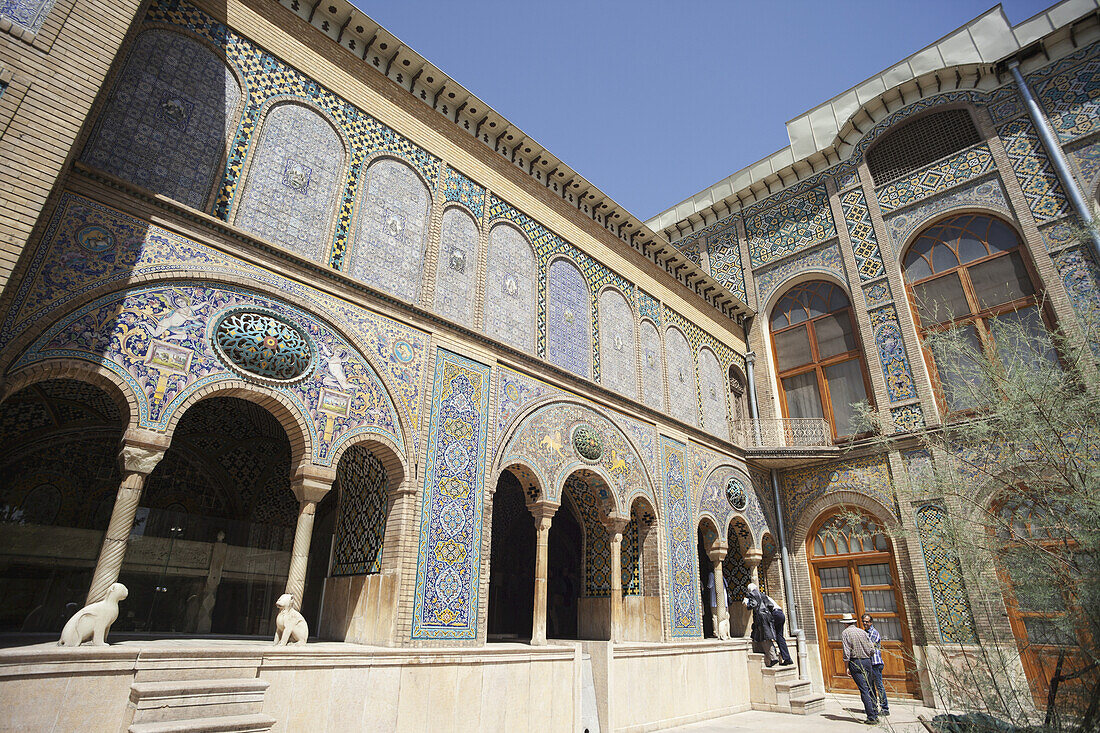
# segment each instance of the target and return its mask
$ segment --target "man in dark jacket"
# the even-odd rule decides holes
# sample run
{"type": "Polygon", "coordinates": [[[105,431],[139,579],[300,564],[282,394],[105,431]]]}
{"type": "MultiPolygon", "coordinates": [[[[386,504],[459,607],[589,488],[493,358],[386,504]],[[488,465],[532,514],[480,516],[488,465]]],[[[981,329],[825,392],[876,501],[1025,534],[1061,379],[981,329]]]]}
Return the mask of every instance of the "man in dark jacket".
{"type": "Polygon", "coordinates": [[[770,606],[767,598],[754,583],[750,583],[747,587],[743,604],[752,611],[752,619],[751,638],[753,642],[755,652],[764,654],[766,667],[771,667],[776,663],[777,659],[775,648],[776,635],[770,606]]]}

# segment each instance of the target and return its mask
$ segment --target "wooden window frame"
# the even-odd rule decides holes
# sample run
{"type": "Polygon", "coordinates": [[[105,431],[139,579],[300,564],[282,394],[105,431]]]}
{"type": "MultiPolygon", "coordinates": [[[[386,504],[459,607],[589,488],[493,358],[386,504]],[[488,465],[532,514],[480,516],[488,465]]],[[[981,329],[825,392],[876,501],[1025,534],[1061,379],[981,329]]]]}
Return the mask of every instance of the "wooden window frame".
{"type": "MultiPolygon", "coordinates": [[[[773,360],[775,365],[779,398],[784,417],[790,419],[783,379],[799,376],[812,371],[816,372],[816,378],[823,415],[829,425],[833,441],[837,443],[856,440],[869,434],[865,433],[839,435],[835,423],[825,369],[852,360],[858,360],[868,404],[873,408],[875,404],[873,391],[863,351],[860,347],[861,336],[850,299],[844,292],[845,299],[849,302],[845,306],[776,330],[769,325],[773,360]],[[849,326],[856,345],[854,349],[822,359],[820,358],[816,333],[813,323],[836,315],[847,313],[849,326]],[[782,371],[779,367],[779,354],[775,339],[777,335],[805,327],[810,347],[811,361],[782,371]]],[[[793,290],[810,283],[800,283],[786,293],[777,302],[776,308],[793,290]]],[[[843,292],[843,288],[828,281],[809,281],[823,282],[843,292]]]]}
{"type": "MultiPolygon", "coordinates": [[[[951,410],[947,402],[935,357],[924,341],[929,334],[940,333],[956,328],[973,325],[984,355],[992,362],[997,358],[996,347],[989,328],[989,321],[997,316],[1039,305],[1042,292],[1041,284],[1019,232],[1002,218],[979,212],[955,214],[926,225],[907,247],[901,259],[901,267],[906,291],[918,336],[921,341],[921,351],[931,380],[936,401],[942,415],[946,417],[960,417],[974,414],[974,409],[951,410]],[[928,230],[962,217],[983,217],[989,221],[983,242],[989,250],[988,231],[994,222],[1000,222],[1014,234],[1017,244],[1014,248],[990,254],[964,263],[955,248],[942,239],[938,241],[951,249],[959,263],[952,268],[934,272],[920,280],[912,281],[908,276],[905,261],[913,247],[928,230]],[[969,269],[1003,257],[1009,257],[1014,253],[1018,253],[1033,291],[1031,295],[984,308],[980,307],[977,290],[970,277],[969,269]],[[970,313],[939,323],[923,325],[915,292],[915,287],[953,275],[959,282],[970,313]]],[[[1045,304],[1037,309],[1044,326],[1049,332],[1054,323],[1045,304]]]]}

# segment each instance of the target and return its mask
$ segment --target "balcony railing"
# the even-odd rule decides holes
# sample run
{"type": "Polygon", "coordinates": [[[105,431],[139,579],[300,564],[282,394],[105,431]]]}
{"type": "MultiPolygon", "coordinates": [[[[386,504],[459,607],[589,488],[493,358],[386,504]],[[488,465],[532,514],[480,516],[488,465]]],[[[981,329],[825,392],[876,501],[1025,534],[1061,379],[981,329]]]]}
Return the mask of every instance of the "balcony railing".
{"type": "Polygon", "coordinates": [[[747,420],[734,424],[740,444],[747,447],[766,448],[805,448],[833,446],[834,442],[829,424],[824,418],[780,418],[774,419],[747,420]]]}

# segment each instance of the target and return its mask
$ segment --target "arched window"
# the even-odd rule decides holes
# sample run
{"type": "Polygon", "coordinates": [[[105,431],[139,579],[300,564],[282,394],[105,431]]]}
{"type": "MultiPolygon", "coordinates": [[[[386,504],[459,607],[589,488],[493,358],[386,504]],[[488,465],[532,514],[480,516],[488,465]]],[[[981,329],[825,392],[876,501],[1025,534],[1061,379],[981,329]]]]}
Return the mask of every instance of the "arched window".
{"type": "MultiPolygon", "coordinates": [[[[938,222],[922,232],[908,249],[903,260],[903,269],[922,338],[947,329],[959,329],[964,340],[980,353],[999,358],[1006,366],[1021,358],[1027,363],[1045,359],[1055,364],[1057,359],[1048,339],[1035,288],[1022,252],[1022,242],[1012,228],[1002,221],[982,214],[963,214],[938,222]],[[1033,337],[1023,342],[1017,337],[1020,327],[1033,337]],[[1011,327],[1010,334],[998,326],[1011,327]]],[[[930,370],[938,386],[943,405],[949,412],[973,406],[972,393],[976,372],[955,349],[949,353],[934,345],[926,354],[930,370]]]]}
{"type": "Polygon", "coordinates": [[[869,386],[848,297],[839,286],[823,281],[813,281],[795,286],[779,300],[772,314],[771,329],[784,415],[790,418],[807,418],[824,417],[830,422],[835,439],[856,434],[855,404],[868,402],[869,386]]]}

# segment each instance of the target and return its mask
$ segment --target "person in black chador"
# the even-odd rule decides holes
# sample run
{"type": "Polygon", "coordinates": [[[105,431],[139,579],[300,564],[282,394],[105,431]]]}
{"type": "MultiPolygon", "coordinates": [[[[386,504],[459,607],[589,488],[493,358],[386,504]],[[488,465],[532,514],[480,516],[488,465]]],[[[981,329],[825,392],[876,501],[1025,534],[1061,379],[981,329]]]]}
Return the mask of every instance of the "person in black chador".
{"type": "Polygon", "coordinates": [[[743,602],[752,612],[752,620],[751,637],[755,652],[764,654],[766,667],[772,667],[777,661],[775,646],[776,634],[770,605],[767,598],[754,583],[750,583],[747,587],[743,602]]]}

